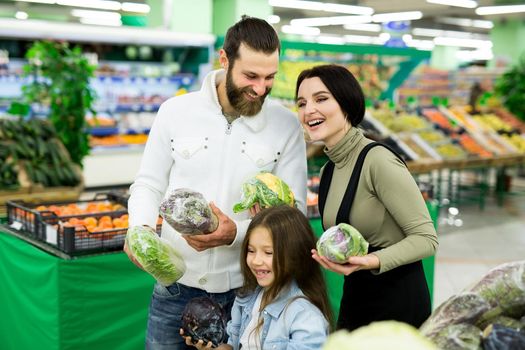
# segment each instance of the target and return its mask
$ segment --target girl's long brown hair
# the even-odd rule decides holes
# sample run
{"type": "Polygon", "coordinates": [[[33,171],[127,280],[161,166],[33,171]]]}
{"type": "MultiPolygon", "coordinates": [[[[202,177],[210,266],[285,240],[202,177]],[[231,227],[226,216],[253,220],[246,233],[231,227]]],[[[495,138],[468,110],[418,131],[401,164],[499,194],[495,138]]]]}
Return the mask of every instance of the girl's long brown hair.
{"type": "Polygon", "coordinates": [[[302,212],[295,208],[284,205],[263,210],[254,216],[248,228],[241,250],[241,269],[244,279],[244,284],[239,291],[239,295],[246,295],[254,291],[258,285],[255,277],[248,266],[246,261],[248,245],[251,232],[257,227],[265,227],[271,234],[273,245],[273,265],[274,281],[267,289],[263,298],[261,309],[275,299],[281,291],[287,287],[294,280],[308,300],[320,310],[331,325],[332,314],[329,306],[325,281],[319,265],[311,256],[311,249],[315,249],[316,239],[308,220],[302,212]]]}

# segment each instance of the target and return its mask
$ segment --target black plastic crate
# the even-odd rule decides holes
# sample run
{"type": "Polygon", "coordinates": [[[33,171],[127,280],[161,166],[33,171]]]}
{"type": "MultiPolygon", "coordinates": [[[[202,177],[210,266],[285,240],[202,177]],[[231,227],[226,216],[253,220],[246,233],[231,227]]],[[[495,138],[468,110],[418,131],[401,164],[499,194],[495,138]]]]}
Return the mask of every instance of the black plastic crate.
{"type": "MultiPolygon", "coordinates": [[[[98,194],[91,200],[68,202],[51,202],[32,204],[16,201],[7,201],[8,224],[11,228],[26,236],[44,243],[72,256],[122,249],[128,227],[126,223],[127,210],[122,204],[122,200],[112,195],[113,194],[98,194]],[[69,205],[84,206],[90,204],[113,205],[117,210],[66,215],[59,215],[55,212],[50,210],[36,210],[41,206],[65,206],[69,205]],[[116,218],[121,220],[119,227],[113,227],[116,218]],[[111,221],[111,227],[108,222],[111,221]]],[[[160,232],[160,222],[157,228],[160,232]]]]}

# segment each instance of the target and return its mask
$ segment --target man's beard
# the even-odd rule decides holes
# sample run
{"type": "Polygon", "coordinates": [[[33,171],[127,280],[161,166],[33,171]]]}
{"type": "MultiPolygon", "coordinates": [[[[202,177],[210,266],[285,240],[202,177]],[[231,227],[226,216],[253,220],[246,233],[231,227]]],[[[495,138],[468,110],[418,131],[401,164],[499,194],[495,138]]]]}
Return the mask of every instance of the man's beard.
{"type": "Polygon", "coordinates": [[[248,87],[240,88],[233,82],[232,74],[230,68],[226,75],[226,91],[228,99],[231,105],[240,115],[247,116],[254,116],[259,113],[266,97],[270,92],[272,88],[267,88],[265,94],[259,97],[253,101],[248,100],[244,95],[246,93],[253,95],[257,95],[252,89],[248,87]]]}

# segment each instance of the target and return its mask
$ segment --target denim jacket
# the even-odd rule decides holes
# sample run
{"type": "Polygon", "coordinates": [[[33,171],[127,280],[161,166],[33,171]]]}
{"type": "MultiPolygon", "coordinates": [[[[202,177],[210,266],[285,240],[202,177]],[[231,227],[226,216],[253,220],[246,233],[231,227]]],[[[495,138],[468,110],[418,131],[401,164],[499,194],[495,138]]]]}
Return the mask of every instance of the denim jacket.
{"type": "MultiPolygon", "coordinates": [[[[329,332],[329,324],[320,310],[304,297],[305,296],[294,281],[287,289],[283,290],[275,300],[263,309],[263,322],[261,336],[261,345],[260,350],[293,350],[297,349],[306,350],[310,349],[320,350],[329,332]]],[[[236,297],[231,313],[232,318],[228,323],[227,330],[229,337],[228,343],[236,350],[240,349],[239,341],[251,318],[251,312],[258,294],[261,290],[260,286],[253,294],[243,297],[236,297]]]]}

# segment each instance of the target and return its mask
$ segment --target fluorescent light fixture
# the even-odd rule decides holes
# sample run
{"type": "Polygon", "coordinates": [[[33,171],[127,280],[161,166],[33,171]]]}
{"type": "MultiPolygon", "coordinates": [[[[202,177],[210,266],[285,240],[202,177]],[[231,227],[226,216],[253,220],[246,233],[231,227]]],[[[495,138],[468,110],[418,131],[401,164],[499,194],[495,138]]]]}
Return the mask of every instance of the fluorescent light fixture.
{"type": "Polygon", "coordinates": [[[448,37],[463,38],[467,39],[469,38],[473,38],[474,34],[469,32],[455,31],[448,31],[436,29],[428,28],[419,28],[417,27],[412,30],[412,34],[417,36],[436,37],[448,37]]]}
{"type": "Polygon", "coordinates": [[[412,35],[408,34],[404,34],[402,37],[403,40],[408,47],[412,47],[421,50],[431,51],[434,47],[435,45],[433,41],[431,40],[421,40],[413,39],[412,35]]]}
{"type": "Polygon", "coordinates": [[[340,45],[344,45],[346,42],[345,38],[341,36],[320,35],[315,39],[317,43],[325,44],[340,45]]]}
{"type": "Polygon", "coordinates": [[[490,15],[501,14],[516,13],[525,12],[525,5],[507,5],[505,6],[493,6],[479,7],[475,10],[476,14],[481,15],[490,15]]]}
{"type": "Polygon", "coordinates": [[[115,27],[122,26],[122,23],[120,19],[119,20],[115,20],[100,18],[81,18],[80,17],[79,22],[83,24],[94,25],[110,26],[115,27]]]}
{"type": "Polygon", "coordinates": [[[332,3],[325,3],[317,1],[288,0],[287,0],[268,0],[268,4],[274,7],[279,7],[301,9],[323,11],[328,12],[343,13],[361,15],[370,15],[374,13],[373,8],[369,7],[348,5],[332,3]]]}
{"type": "Polygon", "coordinates": [[[35,3],[50,4],[54,4],[55,2],[55,0],[17,0],[15,1],[22,2],[30,2],[35,3]]]}
{"type": "Polygon", "coordinates": [[[378,45],[382,45],[387,41],[390,39],[390,34],[386,33],[382,33],[378,36],[374,36],[352,35],[345,35],[344,37],[348,43],[369,44],[378,45]]]}
{"type": "Polygon", "coordinates": [[[133,45],[155,45],[169,47],[208,47],[214,45],[216,38],[213,34],[187,33],[181,33],[165,30],[146,28],[120,27],[112,28],[110,36],[106,27],[98,26],[93,26],[74,23],[54,22],[30,19],[23,21],[15,19],[0,18],[0,37],[22,38],[31,40],[40,39],[63,40],[78,42],[86,42],[90,43],[94,42],[119,44],[126,43],[133,45]]]}
{"type": "Polygon", "coordinates": [[[491,41],[487,40],[471,39],[456,38],[444,37],[435,37],[434,40],[435,45],[448,46],[466,47],[477,48],[486,48],[484,49],[492,48],[493,45],[491,41]]]}
{"type": "Polygon", "coordinates": [[[306,18],[294,19],[290,21],[290,24],[294,26],[319,26],[340,25],[356,23],[367,23],[371,22],[372,16],[332,16],[330,17],[320,17],[306,18]]]}
{"type": "Polygon", "coordinates": [[[268,15],[267,22],[271,24],[276,24],[280,22],[280,17],[277,15],[270,15],[269,17],[268,15]]]}
{"type": "Polygon", "coordinates": [[[17,11],[15,14],[15,18],[19,19],[20,20],[26,20],[28,18],[28,14],[26,12],[22,11],[17,11]]]}
{"type": "Polygon", "coordinates": [[[372,21],[375,22],[383,22],[402,21],[417,20],[422,18],[424,14],[420,11],[409,11],[407,12],[385,13],[381,14],[377,14],[372,16],[372,21]]]}
{"type": "Polygon", "coordinates": [[[357,24],[345,24],[343,25],[344,29],[351,30],[360,31],[375,32],[379,32],[383,29],[382,28],[380,24],[366,23],[361,23],[357,24]]]}
{"type": "Polygon", "coordinates": [[[121,3],[117,1],[95,0],[57,0],[56,2],[58,5],[78,7],[91,8],[109,10],[121,10],[121,3]]]}
{"type": "Polygon", "coordinates": [[[282,32],[288,34],[311,35],[319,35],[321,31],[320,30],[319,28],[313,27],[296,26],[290,25],[284,25],[280,28],[282,32]]]}
{"type": "Polygon", "coordinates": [[[95,19],[120,21],[121,20],[121,16],[119,13],[115,12],[102,11],[88,10],[73,9],[70,14],[75,17],[78,17],[91,19],[95,19]]]}
{"type": "Polygon", "coordinates": [[[468,8],[476,8],[478,5],[476,1],[470,0],[425,0],[429,3],[437,4],[442,5],[459,7],[468,8]]]}
{"type": "Polygon", "coordinates": [[[484,61],[491,60],[495,57],[494,56],[491,50],[460,50],[456,52],[456,58],[461,61],[467,61],[480,60],[484,61]]]}
{"type": "Polygon", "coordinates": [[[123,11],[127,12],[142,13],[146,14],[150,12],[150,6],[146,4],[138,3],[127,2],[123,2],[121,6],[122,10],[123,11]]]}
{"type": "Polygon", "coordinates": [[[438,17],[434,19],[437,22],[454,25],[466,27],[472,27],[484,29],[492,29],[494,26],[492,21],[488,20],[474,20],[466,18],[443,17],[438,17]]]}

